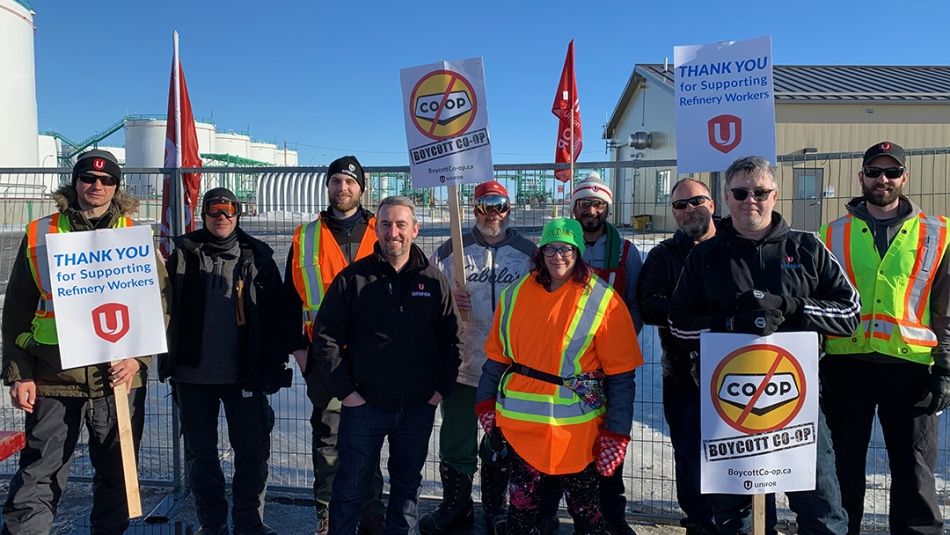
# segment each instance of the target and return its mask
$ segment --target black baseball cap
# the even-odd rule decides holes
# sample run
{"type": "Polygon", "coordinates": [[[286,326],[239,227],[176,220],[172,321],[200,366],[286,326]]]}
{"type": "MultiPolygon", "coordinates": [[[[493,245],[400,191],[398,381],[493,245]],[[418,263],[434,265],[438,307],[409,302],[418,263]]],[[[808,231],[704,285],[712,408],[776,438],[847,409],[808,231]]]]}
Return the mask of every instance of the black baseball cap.
{"type": "Polygon", "coordinates": [[[883,141],[872,146],[864,153],[862,166],[866,166],[876,157],[884,155],[889,156],[898,162],[899,166],[904,166],[906,159],[905,151],[901,146],[889,141],[883,141]]]}

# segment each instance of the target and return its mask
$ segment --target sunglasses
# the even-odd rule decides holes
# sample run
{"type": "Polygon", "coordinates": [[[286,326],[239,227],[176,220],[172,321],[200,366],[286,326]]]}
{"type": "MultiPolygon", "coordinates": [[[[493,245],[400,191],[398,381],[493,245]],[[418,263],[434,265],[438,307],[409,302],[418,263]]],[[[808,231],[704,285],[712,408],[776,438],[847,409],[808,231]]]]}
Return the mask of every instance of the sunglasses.
{"type": "Polygon", "coordinates": [[[686,199],[676,200],[671,203],[673,209],[679,210],[683,210],[689,205],[696,207],[706,203],[706,202],[711,201],[710,197],[703,195],[699,195],[686,199]]]}
{"type": "Polygon", "coordinates": [[[213,202],[207,204],[205,207],[205,216],[209,217],[213,219],[223,215],[228,219],[238,216],[238,208],[234,203],[228,202],[213,202]]]}
{"type": "Polygon", "coordinates": [[[486,195],[474,200],[474,207],[475,211],[483,215],[487,215],[493,212],[499,214],[504,214],[508,212],[510,208],[510,204],[507,197],[500,195],[486,195]]]}
{"type": "Polygon", "coordinates": [[[577,201],[577,205],[583,208],[588,208],[592,207],[596,209],[599,209],[608,205],[608,202],[598,199],[581,199],[577,201]]]}
{"type": "Polygon", "coordinates": [[[87,174],[82,174],[77,177],[80,182],[89,185],[94,185],[98,179],[105,186],[118,186],[119,180],[111,175],[103,176],[87,174]]]}
{"type": "Polygon", "coordinates": [[[734,199],[738,201],[743,201],[747,199],[750,194],[751,194],[754,200],[760,202],[765,200],[775,191],[774,189],[758,188],[751,190],[740,188],[731,188],[730,190],[734,199]]]}
{"type": "Polygon", "coordinates": [[[551,246],[545,246],[541,248],[543,256],[550,258],[559,255],[563,258],[567,258],[571,257],[574,253],[574,248],[570,246],[563,246],[559,247],[551,246]]]}
{"type": "Polygon", "coordinates": [[[879,178],[882,174],[889,179],[895,179],[899,178],[904,174],[905,170],[904,166],[883,168],[879,167],[873,167],[867,166],[863,168],[863,173],[865,177],[873,179],[879,178]]]}

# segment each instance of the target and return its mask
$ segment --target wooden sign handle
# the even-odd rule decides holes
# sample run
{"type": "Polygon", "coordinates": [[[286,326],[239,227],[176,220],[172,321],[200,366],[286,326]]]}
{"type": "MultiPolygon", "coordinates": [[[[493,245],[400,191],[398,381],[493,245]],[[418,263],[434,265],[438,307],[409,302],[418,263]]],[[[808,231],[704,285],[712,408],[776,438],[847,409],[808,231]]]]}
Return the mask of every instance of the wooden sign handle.
{"type": "Polygon", "coordinates": [[[117,427],[119,438],[128,509],[128,515],[130,519],[142,516],[142,510],[136,461],[129,406],[129,390],[123,382],[113,387],[116,411],[117,427]]]}
{"type": "Polygon", "coordinates": [[[753,494],[753,535],[765,535],[766,531],[766,494],[753,494]]]}
{"type": "MultiPolygon", "coordinates": [[[[464,251],[461,226],[461,217],[459,193],[457,184],[451,183],[448,187],[448,197],[450,221],[450,231],[452,244],[453,258],[453,267],[455,282],[459,288],[466,288],[466,283],[464,269],[464,251]]],[[[469,310],[458,310],[460,318],[464,321],[469,321],[469,310]]]]}

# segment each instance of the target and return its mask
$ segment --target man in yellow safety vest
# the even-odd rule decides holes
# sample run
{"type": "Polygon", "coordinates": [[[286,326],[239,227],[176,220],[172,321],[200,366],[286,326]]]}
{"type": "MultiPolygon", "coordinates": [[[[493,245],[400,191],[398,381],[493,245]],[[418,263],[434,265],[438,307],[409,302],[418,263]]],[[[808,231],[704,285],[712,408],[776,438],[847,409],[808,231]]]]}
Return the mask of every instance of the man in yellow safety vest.
{"type": "Polygon", "coordinates": [[[821,360],[822,386],[828,424],[831,429],[843,504],[849,516],[849,533],[858,534],[861,525],[865,493],[865,464],[874,415],[877,411],[886,444],[891,473],[889,522],[891,533],[942,533],[943,523],[937,499],[934,472],[937,455],[937,415],[950,404],[950,263],[946,254],[950,236],[947,217],[927,214],[901,193],[909,178],[905,150],[895,143],[884,140],[866,150],[858,177],[863,195],[847,203],[848,214],[823,226],[819,234],[841,264],[862,298],[861,323],[852,337],[828,337],[825,344],[826,357],[821,360]]]}

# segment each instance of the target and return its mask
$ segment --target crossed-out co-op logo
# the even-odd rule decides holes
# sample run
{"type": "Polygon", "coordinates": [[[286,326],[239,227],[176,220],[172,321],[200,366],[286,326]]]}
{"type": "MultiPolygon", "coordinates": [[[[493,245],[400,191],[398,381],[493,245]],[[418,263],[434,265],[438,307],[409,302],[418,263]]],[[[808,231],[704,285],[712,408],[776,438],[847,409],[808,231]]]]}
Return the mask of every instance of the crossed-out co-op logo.
{"type": "Polygon", "coordinates": [[[723,421],[736,430],[746,434],[757,434],[783,428],[797,416],[804,404],[806,388],[804,372],[800,364],[790,352],[778,346],[767,344],[757,344],[743,347],[727,355],[713,372],[710,391],[713,405],[723,421]]]}
{"type": "Polygon", "coordinates": [[[477,99],[472,84],[457,72],[446,70],[437,70],[427,74],[420,79],[412,90],[410,102],[413,107],[412,118],[416,127],[424,136],[437,140],[443,140],[463,134],[471,125],[475,118],[477,107],[477,99]]]}

